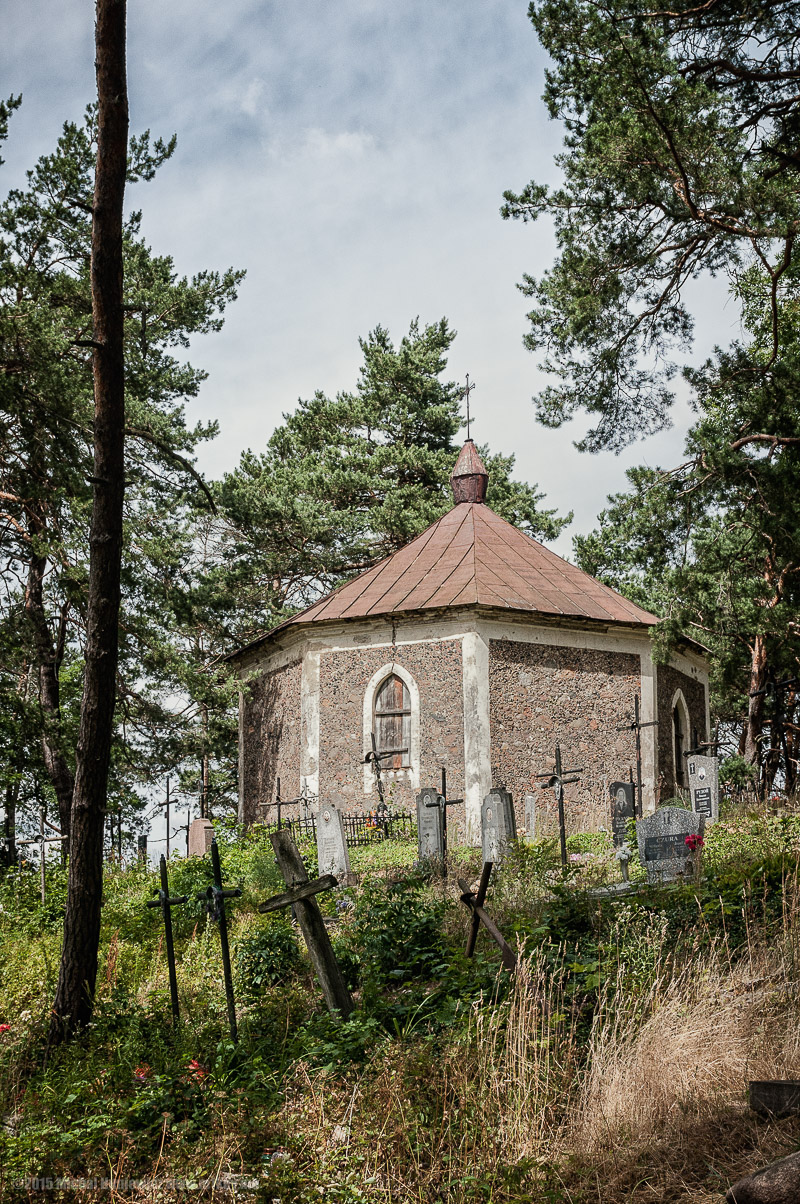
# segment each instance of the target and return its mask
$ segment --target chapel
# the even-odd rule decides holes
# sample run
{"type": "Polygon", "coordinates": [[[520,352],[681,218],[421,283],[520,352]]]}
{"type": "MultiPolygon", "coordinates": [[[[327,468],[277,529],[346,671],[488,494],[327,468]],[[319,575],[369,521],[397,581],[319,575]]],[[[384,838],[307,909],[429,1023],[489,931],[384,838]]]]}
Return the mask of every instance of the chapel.
{"type": "Polygon", "coordinates": [[[533,791],[545,812],[556,804],[538,776],[552,771],[556,740],[560,743],[565,766],[580,769],[580,778],[566,793],[567,824],[571,831],[608,824],[610,782],[627,781],[635,766],[634,706],[639,698],[643,810],[649,811],[687,785],[685,751],[709,739],[708,663],[702,646],[685,640],[666,665],[653,663],[651,629],[658,619],[497,516],[485,503],[488,475],[472,440],[466,440],[452,472],[453,508],[406,546],[289,619],[233,656],[241,680],[239,820],[248,824],[266,815],[280,778],[282,799],[308,798],[364,812],[378,801],[373,767],[366,757],[376,741],[388,803],[413,810],[418,789],[439,786],[442,767],[447,771],[448,797],[464,799],[454,815],[469,843],[479,843],[481,802],[492,787],[504,786],[514,796],[518,825],[523,826],[522,799],[533,791]]]}

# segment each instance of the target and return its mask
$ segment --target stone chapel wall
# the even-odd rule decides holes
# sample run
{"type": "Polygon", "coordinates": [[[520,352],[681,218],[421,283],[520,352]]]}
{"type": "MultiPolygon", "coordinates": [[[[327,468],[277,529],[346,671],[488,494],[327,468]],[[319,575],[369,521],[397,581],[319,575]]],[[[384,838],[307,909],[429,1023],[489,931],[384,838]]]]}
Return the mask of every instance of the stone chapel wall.
{"type": "Polygon", "coordinates": [[[708,740],[706,713],[706,688],[704,682],[670,666],[659,665],[657,669],[658,743],[658,795],[662,802],[676,794],[674,767],[672,702],[678,689],[682,692],[689,713],[690,725],[684,744],[684,751],[690,747],[696,730],[700,743],[708,740]]]}
{"type": "Polygon", "coordinates": [[[272,672],[266,672],[252,678],[246,686],[242,711],[243,736],[242,763],[240,770],[242,790],[239,818],[241,822],[252,823],[259,815],[258,808],[273,803],[276,777],[280,777],[282,798],[294,798],[300,793],[301,739],[300,701],[302,662],[298,660],[272,672]]]}
{"type": "MultiPolygon", "coordinates": [[[[365,692],[372,676],[383,666],[393,661],[408,671],[417,683],[420,696],[420,785],[438,785],[442,765],[448,770],[448,793],[455,797],[463,796],[464,748],[462,666],[461,639],[449,639],[428,643],[398,644],[394,652],[386,647],[323,651],[320,660],[320,737],[319,764],[321,801],[338,793],[348,808],[367,809],[378,801],[375,792],[364,794],[364,751],[363,714],[365,692]]],[[[416,791],[402,771],[385,774],[387,800],[398,807],[414,809],[416,791]]]]}
{"type": "Polygon", "coordinates": [[[524,825],[523,794],[533,789],[546,826],[552,828],[557,820],[553,788],[544,789],[534,776],[552,769],[556,739],[560,741],[565,768],[582,767],[581,781],[564,790],[568,830],[581,830],[609,823],[608,783],[617,778],[627,779],[629,766],[635,766],[635,744],[632,732],[614,730],[633,715],[633,697],[640,689],[640,657],[634,654],[504,640],[490,640],[489,666],[492,783],[505,785],[514,798],[518,826],[524,825]]]}

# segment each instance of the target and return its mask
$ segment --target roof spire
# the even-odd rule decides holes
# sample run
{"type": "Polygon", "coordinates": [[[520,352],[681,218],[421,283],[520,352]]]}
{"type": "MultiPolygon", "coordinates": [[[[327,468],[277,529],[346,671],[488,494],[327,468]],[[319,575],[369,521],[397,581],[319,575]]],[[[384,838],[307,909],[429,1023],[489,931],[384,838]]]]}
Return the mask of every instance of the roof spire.
{"type": "Polygon", "coordinates": [[[472,439],[467,439],[459,455],[450,478],[455,504],[466,503],[483,503],[487,492],[488,474],[472,439]]]}

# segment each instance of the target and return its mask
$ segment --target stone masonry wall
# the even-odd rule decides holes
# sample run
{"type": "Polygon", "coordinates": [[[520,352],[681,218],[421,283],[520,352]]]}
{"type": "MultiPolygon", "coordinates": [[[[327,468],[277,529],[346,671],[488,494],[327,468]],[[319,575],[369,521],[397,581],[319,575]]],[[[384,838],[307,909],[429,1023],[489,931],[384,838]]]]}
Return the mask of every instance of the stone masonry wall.
{"type": "Polygon", "coordinates": [[[518,826],[524,825],[523,795],[532,789],[537,797],[537,808],[545,830],[553,831],[557,814],[554,791],[537,782],[534,775],[552,770],[556,740],[560,741],[564,768],[577,767],[583,770],[579,783],[564,788],[568,832],[610,824],[609,782],[618,779],[627,780],[630,765],[635,768],[635,744],[632,732],[614,730],[633,718],[633,698],[640,688],[640,660],[639,655],[499,640],[490,641],[489,663],[492,784],[504,784],[514,798],[518,826]]]}
{"type": "Polygon", "coordinates": [[[296,798],[300,790],[300,707],[302,662],[298,660],[271,673],[263,673],[250,681],[246,688],[243,709],[244,744],[241,769],[243,798],[243,813],[239,818],[249,824],[257,817],[258,809],[274,800],[276,778],[281,777],[281,793],[283,798],[296,798]]]}
{"type": "MultiPolygon", "coordinates": [[[[320,740],[319,763],[321,800],[338,793],[349,808],[366,809],[376,804],[378,795],[364,793],[363,755],[363,709],[365,690],[374,673],[393,659],[414,677],[420,692],[420,785],[438,785],[442,765],[448,770],[448,793],[453,797],[462,797],[464,765],[462,662],[461,640],[451,639],[433,643],[398,645],[394,653],[385,647],[322,652],[320,668],[320,740]]],[[[388,801],[402,809],[415,807],[415,793],[401,770],[385,774],[388,801]]]]}
{"type": "Polygon", "coordinates": [[[670,666],[658,665],[657,669],[658,743],[658,754],[659,776],[657,795],[660,802],[664,802],[676,794],[674,771],[672,701],[678,688],[682,691],[690,715],[690,730],[685,735],[684,750],[692,746],[688,741],[692,741],[695,730],[701,743],[707,740],[705,689],[704,683],[670,666]]]}

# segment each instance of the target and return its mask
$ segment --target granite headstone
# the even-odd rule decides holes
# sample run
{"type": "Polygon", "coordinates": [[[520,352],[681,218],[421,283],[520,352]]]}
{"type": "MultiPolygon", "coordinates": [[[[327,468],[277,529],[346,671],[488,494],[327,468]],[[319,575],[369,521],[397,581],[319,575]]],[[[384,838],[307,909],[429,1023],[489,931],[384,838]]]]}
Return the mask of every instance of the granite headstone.
{"type": "Polygon", "coordinates": [[[610,783],[611,809],[611,822],[614,848],[619,848],[626,842],[628,821],[635,817],[635,787],[632,782],[616,782],[610,783]]]}
{"type": "Polygon", "coordinates": [[[210,849],[214,834],[213,826],[210,820],[206,818],[196,818],[191,823],[188,836],[188,856],[205,856],[210,849]]]}
{"type": "Polygon", "coordinates": [[[418,834],[418,856],[420,861],[431,858],[442,858],[444,854],[444,840],[442,810],[438,804],[439,792],[434,788],[425,788],[417,794],[416,803],[418,834]]]}
{"type": "Polygon", "coordinates": [[[688,772],[693,811],[705,819],[707,825],[719,819],[719,759],[715,756],[689,755],[688,760],[688,772]]]}
{"type": "Polygon", "coordinates": [[[484,799],[481,815],[482,825],[482,845],[483,861],[499,862],[508,843],[516,838],[516,822],[511,793],[503,788],[495,788],[484,799]]]}
{"type": "Polygon", "coordinates": [[[349,854],[342,816],[337,808],[329,803],[320,805],[319,812],[316,818],[316,826],[318,853],[318,867],[320,876],[331,873],[337,877],[351,874],[349,854]]]}
{"type": "Polygon", "coordinates": [[[698,837],[702,840],[704,825],[703,817],[691,811],[677,807],[664,806],[637,822],[636,826],[639,857],[647,872],[649,883],[663,883],[690,877],[697,853],[691,842],[687,844],[687,838],[698,837]]]}

